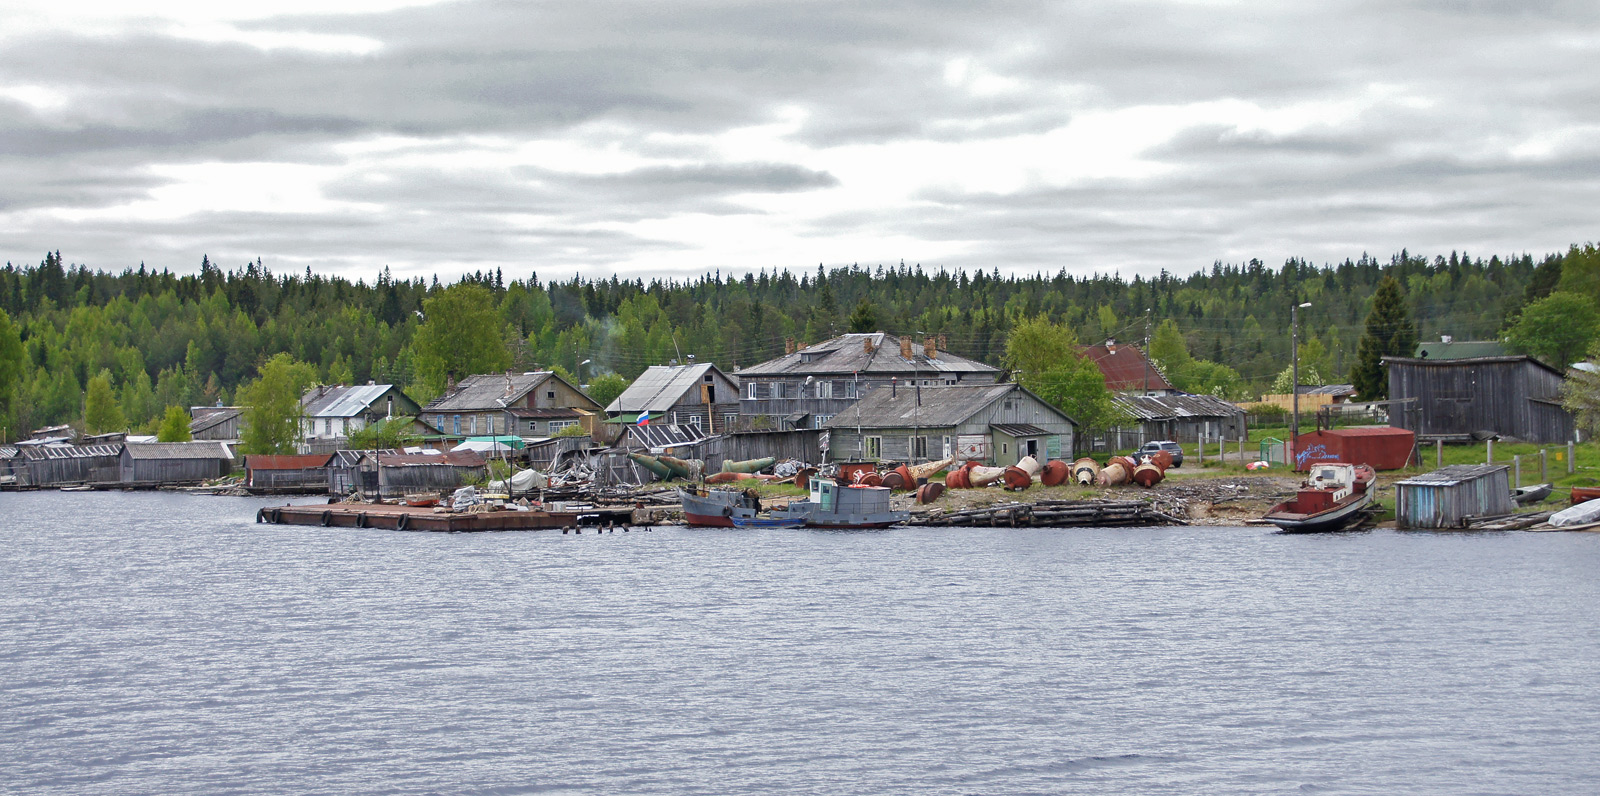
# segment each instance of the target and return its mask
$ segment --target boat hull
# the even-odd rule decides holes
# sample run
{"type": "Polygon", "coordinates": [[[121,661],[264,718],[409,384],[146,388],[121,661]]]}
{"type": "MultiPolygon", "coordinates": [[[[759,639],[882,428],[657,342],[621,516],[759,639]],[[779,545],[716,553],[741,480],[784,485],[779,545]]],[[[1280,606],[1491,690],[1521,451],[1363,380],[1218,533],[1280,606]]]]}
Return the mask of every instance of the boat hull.
{"type": "Polygon", "coordinates": [[[1325,511],[1309,514],[1300,514],[1287,509],[1288,504],[1280,504],[1262,518],[1277,527],[1282,531],[1290,533],[1313,533],[1339,531],[1355,524],[1372,501],[1370,493],[1361,492],[1325,511]]]}

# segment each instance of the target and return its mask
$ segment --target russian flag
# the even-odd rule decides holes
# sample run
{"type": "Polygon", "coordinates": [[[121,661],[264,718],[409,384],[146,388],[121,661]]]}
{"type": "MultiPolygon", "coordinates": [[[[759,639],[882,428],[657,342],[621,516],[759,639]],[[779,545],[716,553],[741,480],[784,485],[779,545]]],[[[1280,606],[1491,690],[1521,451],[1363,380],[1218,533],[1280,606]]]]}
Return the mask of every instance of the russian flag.
{"type": "Polygon", "coordinates": [[[636,422],[636,425],[644,426],[649,424],[650,417],[648,410],[644,410],[639,416],[636,422]]]}

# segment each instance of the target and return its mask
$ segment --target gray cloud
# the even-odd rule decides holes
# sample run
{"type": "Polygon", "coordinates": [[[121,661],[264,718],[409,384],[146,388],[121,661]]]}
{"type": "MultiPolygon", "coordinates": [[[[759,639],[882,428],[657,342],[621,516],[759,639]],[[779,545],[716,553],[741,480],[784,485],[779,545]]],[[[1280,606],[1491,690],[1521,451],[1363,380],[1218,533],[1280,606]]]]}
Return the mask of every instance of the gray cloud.
{"type": "Polygon", "coordinates": [[[1594,236],[1586,212],[1600,183],[1595,61],[1600,13],[1590,2],[1338,2],[1318,4],[836,2],[815,4],[459,2],[373,14],[268,18],[240,24],[241,30],[369,36],[384,45],[369,55],[330,54],[181,39],[140,30],[115,38],[61,30],[2,42],[0,86],[44,86],[68,97],[63,107],[40,109],[0,96],[0,253],[24,262],[51,248],[99,266],[172,257],[171,267],[192,268],[199,254],[290,262],[362,275],[386,262],[447,269],[535,263],[607,274],[615,264],[695,250],[697,244],[620,230],[690,212],[720,217],[772,215],[753,197],[856,196],[875,188],[803,154],[851,146],[937,145],[959,162],[964,143],[1042,134],[1107,111],[1220,103],[1277,115],[1272,125],[1204,116],[1139,155],[1155,174],[1032,183],[999,194],[936,178],[949,163],[929,162],[908,204],[853,206],[788,221],[815,250],[795,251],[785,239],[763,263],[705,259],[707,267],[758,268],[792,257],[801,269],[819,261],[925,261],[966,267],[1190,270],[1220,259],[1338,258],[1399,248],[1493,252],[1556,249],[1594,236]],[[218,161],[342,166],[323,194],[353,207],[321,213],[207,212],[161,222],[78,220],[80,211],[128,204],[167,182],[159,167],[218,161]],[[445,158],[486,141],[570,141],[669,163],[569,170],[561,163],[460,166],[445,158]],[[792,117],[794,157],[724,151],[714,136],[792,117]],[[407,158],[353,155],[348,144],[405,135],[407,158]],[[861,241],[897,241],[863,252],[861,241]]]}

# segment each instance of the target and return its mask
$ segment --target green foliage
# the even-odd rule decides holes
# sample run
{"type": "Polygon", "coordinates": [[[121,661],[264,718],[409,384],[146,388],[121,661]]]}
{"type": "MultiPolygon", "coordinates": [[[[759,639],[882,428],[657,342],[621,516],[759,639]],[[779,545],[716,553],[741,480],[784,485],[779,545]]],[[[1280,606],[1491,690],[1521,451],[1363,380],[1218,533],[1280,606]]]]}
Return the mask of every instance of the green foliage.
{"type": "Polygon", "coordinates": [[[316,371],[311,365],[297,360],[287,354],[278,354],[261,366],[259,378],[240,389],[240,403],[245,406],[243,413],[242,451],[248,454],[294,454],[301,436],[304,413],[300,400],[305,391],[316,382],[316,371]]]}
{"type": "Polygon", "coordinates": [[[0,308],[0,427],[0,441],[8,441],[11,436],[21,437],[15,424],[15,416],[21,390],[26,360],[26,355],[21,342],[19,330],[5,311],[0,308]]]}
{"type": "Polygon", "coordinates": [[[424,321],[418,329],[411,346],[421,384],[441,392],[449,378],[460,379],[470,375],[504,370],[512,363],[503,337],[497,304],[489,290],[479,285],[456,285],[423,302],[424,321]]]}
{"type": "Polygon", "coordinates": [[[1184,336],[1173,319],[1167,318],[1162,321],[1155,330],[1149,346],[1149,357],[1158,368],[1171,379],[1184,370],[1192,361],[1184,336]]]}
{"type": "Polygon", "coordinates": [[[570,426],[558,430],[552,437],[581,437],[588,436],[588,432],[580,425],[570,426]]]}
{"type": "Polygon", "coordinates": [[[587,395],[602,407],[606,407],[626,390],[631,382],[619,374],[607,373],[596,377],[589,382],[587,395]]]}
{"type": "Polygon", "coordinates": [[[192,441],[191,420],[189,412],[182,406],[172,405],[166,408],[156,435],[159,442],[185,442],[192,441]]]}
{"type": "MultiPolygon", "coordinates": [[[[1583,370],[1572,370],[1562,384],[1561,394],[1563,407],[1573,414],[1579,426],[1591,440],[1600,434],[1600,373],[1583,370]]],[[[1593,362],[1600,361],[1600,340],[1596,340],[1588,351],[1588,361],[1593,362]]]]}
{"type": "Polygon", "coordinates": [[[373,450],[398,449],[417,438],[412,431],[415,418],[408,416],[397,416],[364,426],[348,434],[348,446],[354,450],[373,450]]]}
{"type": "Polygon", "coordinates": [[[1408,357],[1414,355],[1418,340],[1416,327],[1411,318],[1401,286],[1394,278],[1386,276],[1380,281],[1372,299],[1372,306],[1365,323],[1365,330],[1357,349],[1357,360],[1351,370],[1352,383],[1358,395],[1364,400],[1380,400],[1388,397],[1387,372],[1380,362],[1383,356],[1408,357]]]}
{"type": "Polygon", "coordinates": [[[97,434],[126,430],[128,425],[115,396],[111,383],[111,373],[107,370],[103,370],[88,381],[84,421],[86,430],[91,434],[97,434]]]}
{"type": "Polygon", "coordinates": [[[879,327],[879,321],[872,304],[867,298],[863,297],[857,304],[849,319],[849,331],[853,333],[871,333],[877,331],[879,327]]]}
{"type": "Polygon", "coordinates": [[[1106,428],[1122,419],[1098,367],[1079,353],[1077,339],[1071,329],[1039,315],[1022,321],[1014,327],[1007,341],[1004,362],[1018,382],[1047,402],[1061,409],[1085,428],[1106,428]]]}
{"type": "Polygon", "coordinates": [[[1525,354],[1563,371],[1584,354],[1600,335],[1600,314],[1593,299],[1576,293],[1558,291],[1527,305],[1505,334],[1507,345],[1513,351],[1525,354]]]}
{"type": "Polygon", "coordinates": [[[1558,290],[1583,296],[1600,303],[1600,250],[1591,243],[1587,243],[1580,247],[1574,244],[1561,262],[1560,275],[1558,290]]]}

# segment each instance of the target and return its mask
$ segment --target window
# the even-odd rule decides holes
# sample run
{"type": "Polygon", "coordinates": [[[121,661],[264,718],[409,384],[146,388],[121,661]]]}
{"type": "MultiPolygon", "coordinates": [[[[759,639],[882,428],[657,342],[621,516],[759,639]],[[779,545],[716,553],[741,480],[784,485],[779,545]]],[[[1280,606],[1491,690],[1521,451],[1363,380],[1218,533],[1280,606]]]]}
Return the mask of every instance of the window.
{"type": "Polygon", "coordinates": [[[819,414],[813,416],[813,428],[820,429],[830,420],[835,416],[831,415],[825,415],[819,414]]]}
{"type": "Polygon", "coordinates": [[[492,436],[495,432],[494,427],[494,417],[491,415],[485,417],[486,433],[492,436]]]}
{"type": "Polygon", "coordinates": [[[332,436],[332,418],[325,418],[323,432],[324,436],[332,436]]]}
{"type": "Polygon", "coordinates": [[[452,424],[453,428],[452,433],[459,436],[461,433],[461,419],[460,415],[454,415],[452,419],[452,424]]]}
{"type": "Polygon", "coordinates": [[[910,457],[914,460],[927,458],[927,436],[914,436],[909,438],[910,446],[910,457]]]}
{"type": "Polygon", "coordinates": [[[537,421],[530,419],[526,421],[526,429],[527,433],[532,434],[537,433],[537,421]]]}
{"type": "Polygon", "coordinates": [[[817,397],[825,399],[833,397],[833,382],[828,381],[817,382],[817,397]]]}
{"type": "Polygon", "coordinates": [[[865,447],[864,458],[871,460],[876,460],[882,458],[882,440],[881,436],[870,436],[865,438],[865,447]]]}
{"type": "Polygon", "coordinates": [[[698,415],[693,415],[689,417],[689,424],[698,430],[701,426],[701,417],[698,415]]]}
{"type": "Polygon", "coordinates": [[[942,436],[942,458],[948,458],[952,456],[952,438],[949,436],[942,436]]]}
{"type": "Polygon", "coordinates": [[[547,426],[548,432],[553,435],[561,430],[579,425],[579,421],[575,420],[550,420],[547,426]]]}
{"type": "Polygon", "coordinates": [[[751,382],[746,385],[747,398],[752,400],[757,398],[757,385],[755,382],[751,382]]]}
{"type": "Polygon", "coordinates": [[[724,427],[730,429],[736,426],[738,421],[738,414],[724,414],[724,427]]]}
{"type": "Polygon", "coordinates": [[[546,395],[548,399],[555,399],[556,395],[555,391],[551,390],[552,391],[547,391],[546,395]]]}

